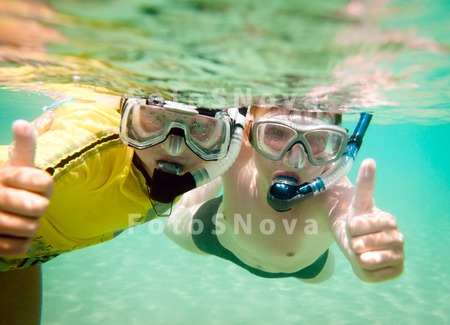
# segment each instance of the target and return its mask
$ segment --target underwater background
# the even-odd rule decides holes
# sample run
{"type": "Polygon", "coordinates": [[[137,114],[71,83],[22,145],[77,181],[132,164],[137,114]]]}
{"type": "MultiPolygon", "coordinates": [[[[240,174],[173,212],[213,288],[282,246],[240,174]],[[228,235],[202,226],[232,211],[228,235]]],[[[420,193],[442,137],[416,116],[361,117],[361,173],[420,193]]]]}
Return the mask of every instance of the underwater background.
{"type": "Polygon", "coordinates": [[[363,283],[354,275],[348,262],[336,247],[336,272],[329,281],[310,286],[293,279],[261,279],[228,262],[214,257],[194,255],[179,248],[162,234],[162,219],[126,231],[113,241],[60,256],[44,265],[43,324],[271,324],[278,322],[289,324],[450,324],[450,254],[446,251],[450,245],[450,170],[449,139],[450,131],[450,43],[449,2],[442,0],[418,1],[329,1],[320,3],[308,1],[106,1],[59,1],[33,2],[34,10],[29,10],[29,1],[6,1],[0,4],[0,144],[11,143],[10,124],[16,118],[34,119],[42,113],[42,108],[58,100],[83,94],[87,90],[109,95],[156,93],[183,101],[200,101],[207,106],[231,105],[250,89],[252,96],[295,92],[307,105],[346,113],[343,125],[352,130],[359,111],[374,111],[374,117],[355,165],[349,177],[354,183],[360,162],[368,156],[377,161],[376,205],[396,216],[405,240],[405,274],[394,280],[377,284],[363,283]],[[32,38],[21,34],[23,30],[36,33],[32,38]],[[220,100],[211,92],[219,88],[220,100]]]}

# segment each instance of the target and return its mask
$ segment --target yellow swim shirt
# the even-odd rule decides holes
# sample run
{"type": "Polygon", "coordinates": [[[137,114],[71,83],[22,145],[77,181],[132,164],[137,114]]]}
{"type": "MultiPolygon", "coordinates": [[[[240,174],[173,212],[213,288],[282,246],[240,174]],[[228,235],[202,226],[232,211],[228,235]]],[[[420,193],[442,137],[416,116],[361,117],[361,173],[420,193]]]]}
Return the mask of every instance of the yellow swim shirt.
{"type": "MultiPolygon", "coordinates": [[[[142,223],[154,218],[153,209],[149,211],[151,206],[148,196],[148,190],[143,175],[132,163],[134,150],[121,143],[118,132],[120,120],[120,116],[116,108],[104,107],[96,103],[70,103],[57,108],[55,116],[49,130],[39,136],[37,140],[36,167],[47,171],[54,176],[55,189],[49,208],[40,220],[40,226],[33,240],[31,249],[26,253],[16,258],[0,258],[0,271],[16,269],[45,262],[60,254],[112,239],[125,229],[138,223],[142,223]]],[[[0,163],[2,164],[8,159],[5,145],[0,151],[0,163]]]]}

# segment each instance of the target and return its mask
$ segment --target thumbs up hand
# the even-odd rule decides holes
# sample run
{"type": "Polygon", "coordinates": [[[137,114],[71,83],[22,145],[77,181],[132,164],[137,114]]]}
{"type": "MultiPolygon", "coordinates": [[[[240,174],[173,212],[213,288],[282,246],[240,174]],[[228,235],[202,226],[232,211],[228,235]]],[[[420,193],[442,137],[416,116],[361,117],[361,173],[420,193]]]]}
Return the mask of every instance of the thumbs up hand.
{"type": "Polygon", "coordinates": [[[375,206],[373,198],[373,193],[375,186],[375,174],[376,168],[375,161],[371,159],[365,159],[360,168],[357,180],[356,188],[348,216],[347,217],[346,230],[348,242],[347,253],[356,275],[363,280],[369,282],[378,282],[394,278],[398,276],[402,273],[404,260],[403,241],[403,236],[399,230],[397,224],[395,217],[388,213],[380,210],[375,206]]]}
{"type": "Polygon", "coordinates": [[[28,251],[31,239],[37,230],[39,225],[38,221],[48,207],[53,190],[53,180],[50,175],[45,172],[34,167],[35,148],[35,132],[31,124],[20,119],[13,124],[13,130],[15,143],[10,155],[10,161],[3,166],[0,166],[0,256],[13,256],[28,251]]]}

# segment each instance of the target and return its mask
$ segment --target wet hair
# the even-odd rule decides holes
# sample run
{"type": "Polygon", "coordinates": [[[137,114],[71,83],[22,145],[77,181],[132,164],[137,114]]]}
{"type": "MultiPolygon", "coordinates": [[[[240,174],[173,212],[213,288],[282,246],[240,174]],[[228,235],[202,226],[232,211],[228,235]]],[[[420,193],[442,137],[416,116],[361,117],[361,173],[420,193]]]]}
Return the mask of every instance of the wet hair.
{"type": "Polygon", "coordinates": [[[273,115],[282,114],[291,115],[297,113],[307,115],[312,115],[320,119],[326,117],[326,116],[330,117],[332,123],[336,125],[341,125],[342,121],[342,114],[334,113],[321,110],[305,110],[294,108],[287,108],[276,106],[262,106],[252,105],[250,109],[250,119],[258,118],[264,116],[269,116],[273,115]]]}
{"type": "Polygon", "coordinates": [[[305,115],[309,113],[315,113],[319,115],[321,113],[325,113],[329,115],[335,125],[342,125],[342,114],[330,111],[315,98],[306,96],[302,97],[295,97],[287,98],[284,96],[275,96],[271,98],[271,104],[266,104],[261,96],[253,99],[250,111],[250,114],[254,114],[253,117],[259,117],[267,113],[259,109],[270,110],[274,113],[292,111],[296,111],[305,112],[305,115]],[[253,113],[257,112],[256,114],[253,113]]]}

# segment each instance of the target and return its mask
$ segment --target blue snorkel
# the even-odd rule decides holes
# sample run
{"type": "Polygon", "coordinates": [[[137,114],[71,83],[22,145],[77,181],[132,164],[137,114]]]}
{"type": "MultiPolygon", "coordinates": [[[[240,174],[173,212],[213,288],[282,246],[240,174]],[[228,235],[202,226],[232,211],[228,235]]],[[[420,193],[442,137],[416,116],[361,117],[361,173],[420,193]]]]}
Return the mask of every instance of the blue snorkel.
{"type": "Polygon", "coordinates": [[[344,153],[340,160],[336,163],[334,167],[321,176],[307,182],[297,185],[294,178],[286,176],[279,176],[274,179],[270,188],[267,194],[267,199],[268,203],[274,210],[282,212],[290,210],[294,206],[302,202],[308,198],[317,195],[322,192],[333,187],[336,183],[348,174],[354,163],[357,154],[362,144],[363,138],[372,118],[372,114],[366,113],[361,113],[359,121],[354,132],[349,139],[344,153]]]}

